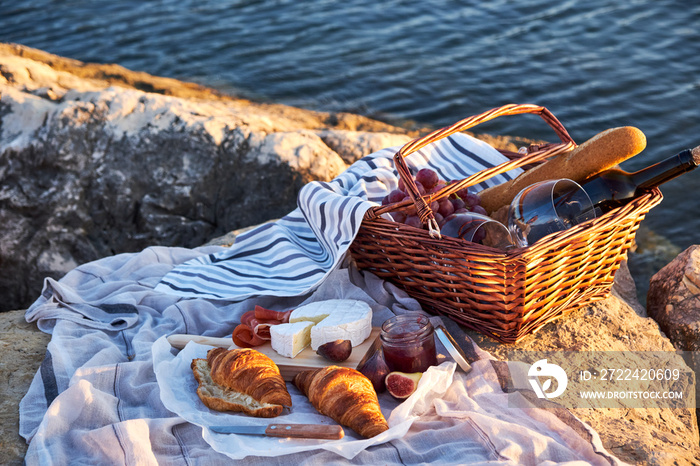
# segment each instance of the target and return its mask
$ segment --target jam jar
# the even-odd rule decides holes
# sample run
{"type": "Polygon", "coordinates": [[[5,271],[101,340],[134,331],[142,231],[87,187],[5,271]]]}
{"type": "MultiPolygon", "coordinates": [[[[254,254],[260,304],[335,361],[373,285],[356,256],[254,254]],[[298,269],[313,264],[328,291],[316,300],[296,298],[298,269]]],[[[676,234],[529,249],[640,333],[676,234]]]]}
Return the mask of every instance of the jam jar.
{"type": "Polygon", "coordinates": [[[434,329],[428,317],[420,313],[408,313],[392,317],[383,323],[380,335],[385,360],[390,370],[408,373],[423,372],[433,365],[437,365],[437,359],[434,335],[434,329]]]}

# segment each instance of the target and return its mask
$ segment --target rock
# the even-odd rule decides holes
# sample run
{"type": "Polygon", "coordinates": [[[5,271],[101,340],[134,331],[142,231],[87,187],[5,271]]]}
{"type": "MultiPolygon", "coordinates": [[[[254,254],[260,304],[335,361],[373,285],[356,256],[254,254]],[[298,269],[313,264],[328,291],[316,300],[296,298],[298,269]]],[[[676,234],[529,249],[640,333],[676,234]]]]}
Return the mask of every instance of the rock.
{"type": "Polygon", "coordinates": [[[700,351],[700,245],[694,245],[685,250],[653,276],[650,282],[647,298],[647,304],[648,314],[658,322],[660,327],[669,338],[676,348],[685,351],[700,351]]]}
{"type": "MultiPolygon", "coordinates": [[[[17,44],[0,43],[0,84],[9,84],[19,88],[28,93],[54,100],[62,98],[68,90],[97,91],[113,86],[187,99],[210,101],[224,101],[242,109],[250,107],[249,111],[266,117],[271,121],[280,122],[284,121],[294,127],[305,128],[334,128],[339,130],[402,133],[404,129],[355,114],[316,112],[308,111],[280,104],[258,103],[221,93],[213,89],[196,84],[163,77],[153,76],[143,72],[133,71],[115,64],[86,63],[17,44]]],[[[502,143],[507,144],[510,138],[500,137],[502,143]]]]}
{"type": "Polygon", "coordinates": [[[634,271],[634,276],[637,287],[637,293],[639,301],[646,306],[646,302],[650,280],[661,268],[668,264],[682,252],[681,248],[674,244],[667,238],[651,230],[642,222],[635,236],[635,244],[633,248],[633,252],[629,256],[629,268],[634,271]]]}
{"type": "Polygon", "coordinates": [[[373,133],[353,131],[324,130],[318,133],[325,144],[341,156],[345,163],[349,165],[363,156],[377,151],[381,149],[394,146],[408,142],[408,140],[397,140],[396,135],[389,133],[373,133]]]}
{"type": "Polygon", "coordinates": [[[8,465],[13,464],[21,465],[27,449],[26,441],[19,435],[19,403],[27,391],[35,374],[39,368],[46,352],[46,347],[50,340],[50,335],[40,332],[34,323],[28,324],[24,318],[25,311],[19,310],[0,313],[0,391],[1,395],[0,400],[0,464],[8,465]]]}
{"type": "Polygon", "coordinates": [[[381,147],[403,144],[410,139],[406,130],[358,116],[315,112],[221,96],[207,88],[130,71],[115,65],[89,65],[19,46],[0,44],[0,264],[0,292],[4,297],[0,311],[28,306],[39,295],[43,277],[59,278],[79,264],[121,252],[137,251],[152,245],[195,247],[235,229],[280,217],[295,208],[298,190],[310,180],[331,180],[357,158],[381,147]]]}
{"type": "MultiPolygon", "coordinates": [[[[689,366],[693,368],[696,374],[700,374],[700,305],[700,245],[694,245],[688,248],[650,278],[647,299],[647,309],[650,316],[657,321],[660,327],[675,347],[682,352],[689,366]]],[[[700,386],[696,386],[696,407],[700,400],[700,386]]]]}
{"type": "MultiPolygon", "coordinates": [[[[590,306],[573,312],[562,318],[548,324],[516,345],[504,345],[470,330],[467,334],[482,348],[498,359],[508,359],[509,354],[516,351],[589,351],[638,352],[643,356],[643,352],[674,352],[675,348],[653,319],[646,316],[645,310],[637,300],[634,282],[625,263],[617,273],[611,296],[590,306]]],[[[579,408],[570,411],[590,425],[598,432],[606,449],[620,458],[633,464],[656,465],[694,465],[700,456],[700,436],[695,409],[641,408],[628,409],[616,408],[599,409],[579,408]]],[[[683,368],[686,364],[678,356],[677,364],[683,368]]]]}

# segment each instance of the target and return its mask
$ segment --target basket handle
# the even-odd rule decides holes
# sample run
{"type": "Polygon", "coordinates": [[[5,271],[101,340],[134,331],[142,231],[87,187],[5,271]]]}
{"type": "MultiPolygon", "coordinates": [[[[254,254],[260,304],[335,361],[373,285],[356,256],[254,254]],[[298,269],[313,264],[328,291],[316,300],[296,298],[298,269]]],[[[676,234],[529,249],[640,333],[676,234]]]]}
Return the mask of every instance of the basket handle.
{"type": "MultiPolygon", "coordinates": [[[[429,204],[434,199],[438,199],[497,175],[519,167],[534,163],[575,148],[576,144],[561,123],[549,110],[544,107],[531,104],[509,104],[460,120],[452,125],[436,130],[425,136],[411,141],[404,145],[394,156],[394,163],[411,199],[415,205],[419,217],[422,223],[428,225],[431,237],[440,237],[439,228],[429,204]],[[542,145],[520,158],[483,170],[456,183],[451,183],[440,191],[429,196],[427,201],[420,194],[404,158],[429,144],[456,133],[501,116],[523,114],[527,113],[540,115],[544,121],[552,127],[561,140],[561,143],[542,145]]],[[[377,216],[384,212],[372,212],[377,216]]]]}

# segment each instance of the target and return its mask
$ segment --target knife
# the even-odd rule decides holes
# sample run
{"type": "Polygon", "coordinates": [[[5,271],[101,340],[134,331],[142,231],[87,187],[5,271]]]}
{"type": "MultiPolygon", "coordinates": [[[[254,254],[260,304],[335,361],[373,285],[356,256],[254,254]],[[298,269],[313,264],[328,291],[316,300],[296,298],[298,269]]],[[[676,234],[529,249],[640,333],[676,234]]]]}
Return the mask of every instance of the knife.
{"type": "Polygon", "coordinates": [[[344,437],[344,429],[339,425],[305,424],[271,424],[266,426],[233,426],[225,425],[208,427],[210,430],[217,433],[228,434],[264,435],[274,437],[286,437],[337,440],[344,437]]]}

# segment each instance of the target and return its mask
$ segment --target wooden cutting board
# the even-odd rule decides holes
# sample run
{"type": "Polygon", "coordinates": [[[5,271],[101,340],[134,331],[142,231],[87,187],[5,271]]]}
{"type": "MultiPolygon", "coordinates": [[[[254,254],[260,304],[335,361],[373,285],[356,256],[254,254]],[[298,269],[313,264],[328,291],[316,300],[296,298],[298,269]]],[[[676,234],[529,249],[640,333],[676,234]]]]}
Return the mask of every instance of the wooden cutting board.
{"type": "MultiPolygon", "coordinates": [[[[285,381],[291,381],[296,374],[305,370],[322,368],[331,365],[336,365],[345,367],[356,368],[374,341],[379,336],[380,327],[373,327],[370,336],[361,344],[353,348],[350,358],[343,362],[335,363],[320,356],[310,347],[306,348],[294,358],[285,357],[273,350],[269,342],[254,348],[272,359],[278,366],[285,381]]],[[[229,348],[236,348],[231,338],[221,338],[181,334],[174,334],[166,338],[173,347],[180,349],[184,348],[188,342],[192,341],[201,345],[229,348]]]]}

